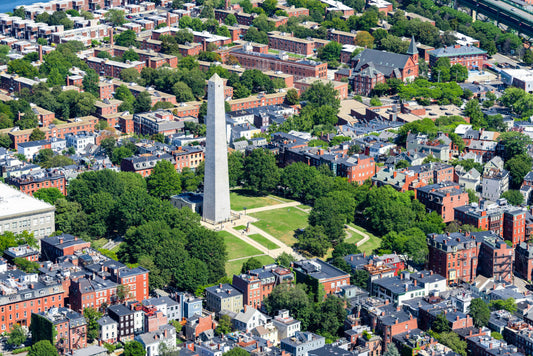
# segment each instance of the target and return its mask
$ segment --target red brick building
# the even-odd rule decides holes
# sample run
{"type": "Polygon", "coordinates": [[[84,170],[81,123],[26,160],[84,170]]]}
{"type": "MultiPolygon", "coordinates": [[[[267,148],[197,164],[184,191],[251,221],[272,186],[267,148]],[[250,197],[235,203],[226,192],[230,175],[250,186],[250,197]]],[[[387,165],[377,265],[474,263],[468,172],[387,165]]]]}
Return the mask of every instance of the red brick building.
{"type": "Polygon", "coordinates": [[[9,183],[15,186],[22,192],[31,196],[38,190],[44,188],[56,188],[60,190],[63,195],[67,196],[67,182],[64,174],[55,170],[48,170],[46,171],[30,173],[16,177],[9,177],[9,183]]]}
{"type": "Polygon", "coordinates": [[[314,41],[306,39],[302,39],[294,37],[289,34],[282,32],[274,31],[269,33],[269,47],[274,49],[302,55],[307,56],[311,56],[314,52],[315,46],[314,41]]]}
{"type": "Polygon", "coordinates": [[[516,246],[515,250],[514,271],[527,281],[533,280],[533,245],[523,242],[516,246]]]}
{"type": "MultiPolygon", "coordinates": [[[[53,328],[50,330],[42,330],[44,335],[54,335],[54,340],[53,344],[58,350],[60,354],[70,353],[74,350],[81,349],[87,347],[87,323],[84,317],[80,314],[68,308],[53,308],[49,310],[32,314],[32,321],[39,324],[39,329],[53,328]]],[[[33,342],[41,341],[35,336],[33,342]]]]}
{"type": "Polygon", "coordinates": [[[430,67],[434,67],[439,58],[450,58],[450,65],[459,64],[465,66],[468,70],[475,69],[482,69],[487,58],[487,52],[475,46],[468,46],[456,45],[454,46],[447,46],[434,50],[429,53],[430,61],[430,67]]]}
{"type": "Polygon", "coordinates": [[[467,205],[469,201],[468,194],[460,188],[459,184],[449,181],[417,188],[415,191],[417,200],[424,204],[428,211],[434,211],[442,217],[444,222],[450,222],[454,220],[454,208],[457,207],[467,205]]]}
{"type": "Polygon", "coordinates": [[[248,98],[235,99],[228,101],[231,111],[235,111],[239,110],[255,108],[264,106],[277,105],[284,103],[286,94],[286,92],[278,92],[280,93],[266,94],[259,94],[247,97],[248,98]]]}
{"type": "Polygon", "coordinates": [[[91,246],[90,242],[85,242],[84,240],[78,239],[78,237],[68,234],[63,234],[56,236],[52,236],[41,239],[41,252],[43,259],[54,262],[56,262],[59,257],[72,255],[76,252],[90,247],[91,246]]]}
{"type": "Polygon", "coordinates": [[[286,150],[284,154],[283,164],[287,165],[293,162],[302,162],[308,165],[318,167],[324,164],[328,166],[332,171],[334,175],[346,178],[351,183],[361,184],[365,181],[372,178],[376,172],[376,168],[374,158],[361,154],[349,156],[343,152],[331,151],[327,151],[321,148],[306,147],[300,148],[291,148],[286,150]]]}
{"type": "Polygon", "coordinates": [[[428,267],[446,278],[449,283],[456,283],[462,281],[471,283],[479,273],[489,277],[501,278],[505,280],[510,280],[513,256],[512,250],[502,239],[492,232],[488,231],[463,233],[429,234],[427,238],[428,248],[429,246],[428,267]]]}
{"type": "Polygon", "coordinates": [[[120,74],[122,70],[127,69],[134,68],[140,73],[146,65],[144,62],[136,61],[128,63],[119,62],[111,60],[105,58],[89,57],[85,60],[90,69],[94,69],[100,76],[104,76],[116,78],[120,78],[120,74]]]}
{"type": "Polygon", "coordinates": [[[239,62],[241,66],[247,69],[258,69],[262,71],[280,71],[284,73],[293,75],[297,79],[308,77],[327,78],[327,63],[316,62],[309,60],[292,60],[286,55],[278,55],[257,53],[244,49],[237,49],[231,52],[231,53],[239,62]]]}
{"type": "MultiPolygon", "coordinates": [[[[56,125],[54,127],[40,128],[46,135],[45,139],[48,140],[53,137],[64,138],[69,134],[77,134],[83,131],[90,132],[94,132],[98,121],[96,117],[92,116],[80,117],[82,118],[69,119],[68,123],[56,125]]],[[[12,140],[14,149],[18,149],[18,144],[24,142],[29,142],[33,129],[22,130],[4,129],[5,130],[0,130],[0,132],[8,134],[12,140]]]]}
{"type": "Polygon", "coordinates": [[[254,270],[238,275],[234,275],[232,285],[243,294],[243,303],[254,308],[259,309],[262,305],[262,301],[269,296],[275,286],[284,283],[292,283],[294,277],[290,269],[275,265],[269,265],[262,268],[254,270]]]}
{"type": "Polygon", "coordinates": [[[293,269],[296,275],[296,279],[297,283],[306,283],[316,292],[319,285],[323,286],[325,293],[328,294],[339,292],[342,286],[350,285],[350,275],[343,271],[319,259],[316,258],[311,260],[305,260],[293,262],[293,269]]]}
{"type": "Polygon", "coordinates": [[[467,205],[455,208],[455,219],[464,224],[469,224],[479,229],[493,231],[504,239],[512,242],[514,247],[525,240],[526,234],[526,211],[517,207],[501,203],[489,204],[484,199],[477,205],[467,205]]]}

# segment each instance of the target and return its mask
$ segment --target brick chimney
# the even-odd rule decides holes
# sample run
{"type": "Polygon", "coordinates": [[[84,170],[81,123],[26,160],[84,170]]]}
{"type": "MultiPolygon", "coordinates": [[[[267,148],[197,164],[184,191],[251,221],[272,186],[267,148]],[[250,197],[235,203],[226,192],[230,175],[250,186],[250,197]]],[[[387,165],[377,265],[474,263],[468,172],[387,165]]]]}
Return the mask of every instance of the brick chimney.
{"type": "Polygon", "coordinates": [[[40,45],[38,46],[39,52],[39,62],[43,62],[43,50],[42,45],[40,45]]]}
{"type": "Polygon", "coordinates": [[[108,34],[109,32],[109,37],[110,45],[112,46],[114,45],[113,32],[113,28],[110,28],[108,34]]]}
{"type": "Polygon", "coordinates": [[[167,12],[166,23],[169,28],[171,25],[171,17],[170,12],[167,12]]]}

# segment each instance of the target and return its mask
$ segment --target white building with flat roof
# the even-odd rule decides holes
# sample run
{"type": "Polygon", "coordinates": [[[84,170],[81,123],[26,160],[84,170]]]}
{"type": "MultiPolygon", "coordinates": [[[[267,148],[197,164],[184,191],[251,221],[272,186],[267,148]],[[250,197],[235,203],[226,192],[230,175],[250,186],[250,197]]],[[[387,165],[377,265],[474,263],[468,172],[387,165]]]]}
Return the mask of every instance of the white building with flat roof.
{"type": "Polygon", "coordinates": [[[45,202],[25,194],[3,183],[0,183],[0,234],[9,231],[17,234],[24,231],[33,232],[35,238],[40,239],[51,234],[55,229],[55,207],[45,202]]]}

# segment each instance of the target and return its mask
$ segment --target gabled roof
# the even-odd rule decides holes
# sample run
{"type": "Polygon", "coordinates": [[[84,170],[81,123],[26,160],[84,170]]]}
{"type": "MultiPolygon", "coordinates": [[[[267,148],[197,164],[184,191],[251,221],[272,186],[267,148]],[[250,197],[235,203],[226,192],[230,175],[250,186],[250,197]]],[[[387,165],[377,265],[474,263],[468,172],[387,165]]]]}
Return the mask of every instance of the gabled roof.
{"type": "Polygon", "coordinates": [[[355,72],[358,72],[364,64],[373,63],[375,69],[381,72],[386,76],[391,76],[395,69],[399,70],[403,69],[406,65],[408,60],[410,59],[410,55],[399,54],[376,50],[370,49],[365,49],[364,51],[357,55],[354,59],[357,63],[354,69],[355,72]]]}

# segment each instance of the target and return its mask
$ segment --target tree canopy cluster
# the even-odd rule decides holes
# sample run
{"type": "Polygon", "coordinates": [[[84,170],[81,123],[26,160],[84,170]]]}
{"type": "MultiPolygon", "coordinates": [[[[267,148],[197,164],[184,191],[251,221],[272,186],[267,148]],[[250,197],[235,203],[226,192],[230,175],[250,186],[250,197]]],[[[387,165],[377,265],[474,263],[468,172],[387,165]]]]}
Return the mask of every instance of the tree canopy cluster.
{"type": "Polygon", "coordinates": [[[173,187],[174,183],[164,163],[158,163],[158,167],[147,181],[139,174],[127,172],[115,172],[108,170],[83,173],[71,182],[68,197],[56,200],[56,224],[58,230],[85,238],[125,234],[125,242],[118,253],[121,262],[137,263],[151,270],[150,284],[154,287],[159,287],[169,284],[187,290],[193,291],[201,285],[215,282],[225,275],[224,267],[226,258],[225,246],[222,238],[215,233],[200,226],[200,216],[187,209],[175,209],[169,201],[159,198],[181,191],[181,187],[173,187]],[[162,190],[170,188],[176,191],[162,190]]]}
{"type": "Polygon", "coordinates": [[[289,310],[290,314],[300,321],[302,330],[307,330],[317,333],[330,339],[336,339],[343,334],[343,323],[346,316],[346,312],[343,300],[330,295],[324,299],[323,291],[316,294],[308,290],[307,285],[297,284],[293,285],[281,284],[274,288],[270,295],[264,301],[268,315],[274,315],[280,310],[284,309],[289,310]]]}

